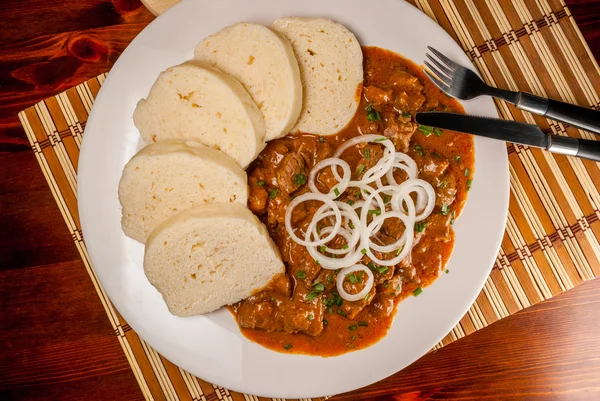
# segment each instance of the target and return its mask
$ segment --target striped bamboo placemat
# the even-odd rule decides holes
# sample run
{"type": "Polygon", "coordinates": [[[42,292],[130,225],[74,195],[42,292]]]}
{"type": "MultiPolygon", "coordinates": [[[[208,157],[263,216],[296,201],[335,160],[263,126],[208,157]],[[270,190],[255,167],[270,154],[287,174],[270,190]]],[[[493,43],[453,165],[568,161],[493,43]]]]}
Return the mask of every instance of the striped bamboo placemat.
{"type": "MultiPolygon", "coordinates": [[[[511,188],[510,209],[506,233],[493,270],[476,302],[458,324],[435,348],[441,347],[528,306],[567,290],[583,281],[600,276],[600,192],[600,169],[598,164],[580,159],[564,157],[517,145],[509,145],[511,188]]],[[[472,0],[413,0],[414,4],[445,28],[465,50],[488,83],[515,90],[519,89],[598,109],[600,105],[600,70],[567,8],[561,0],[489,0],[485,2],[472,0]]],[[[267,400],[263,398],[230,391],[196,378],[167,361],[142,340],[118,314],[111,304],[96,277],[83,241],[79,223],[76,194],[76,174],[80,144],[89,112],[105,77],[101,75],[59,95],[48,99],[19,114],[33,149],[106,311],[145,397],[152,400],[267,400]]],[[[497,106],[503,118],[539,124],[545,131],[560,135],[594,139],[591,134],[520,111],[499,101],[497,106]]]]}

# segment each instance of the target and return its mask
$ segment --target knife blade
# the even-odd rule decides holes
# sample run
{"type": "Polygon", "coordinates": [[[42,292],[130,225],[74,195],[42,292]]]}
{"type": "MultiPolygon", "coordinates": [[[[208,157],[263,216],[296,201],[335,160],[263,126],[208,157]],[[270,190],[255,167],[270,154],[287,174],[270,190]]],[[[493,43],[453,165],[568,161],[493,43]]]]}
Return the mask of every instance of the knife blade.
{"type": "Polygon", "coordinates": [[[439,112],[416,113],[416,122],[423,125],[475,135],[544,149],[554,153],[585,158],[600,162],[600,142],[596,141],[545,134],[537,125],[499,119],[462,114],[439,112]]]}

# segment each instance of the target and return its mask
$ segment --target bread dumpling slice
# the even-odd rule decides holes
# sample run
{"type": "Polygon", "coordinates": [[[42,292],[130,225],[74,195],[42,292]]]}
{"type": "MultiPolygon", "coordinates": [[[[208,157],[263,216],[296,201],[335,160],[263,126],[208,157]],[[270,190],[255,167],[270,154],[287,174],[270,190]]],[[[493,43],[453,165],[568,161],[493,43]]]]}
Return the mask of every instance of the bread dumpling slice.
{"type": "Polygon", "coordinates": [[[271,27],[290,41],[300,68],[303,85],[303,105],[301,114],[292,132],[303,132],[322,135],[333,135],[343,129],[352,119],[359,105],[363,79],[363,57],[360,45],[354,34],[342,25],[328,19],[316,18],[286,17],[274,21],[271,27]]]}
{"type": "Polygon", "coordinates": [[[185,141],[166,140],[148,145],[138,152],[125,166],[119,185],[119,199],[122,206],[122,228],[126,235],[144,244],[152,231],[161,223],[170,217],[183,211],[199,205],[211,203],[239,203],[245,206],[248,198],[247,175],[232,158],[221,152],[196,142],[185,141]]]}
{"type": "Polygon", "coordinates": [[[239,203],[198,206],[175,216],[160,225],[151,235],[147,242],[144,257],[144,270],[150,282],[162,295],[171,313],[177,316],[191,316],[211,312],[225,305],[229,305],[248,297],[263,288],[274,278],[285,271],[279,252],[269,236],[265,227],[252,212],[239,203]]]}
{"type": "Polygon", "coordinates": [[[223,151],[237,161],[243,169],[258,155],[265,145],[265,124],[261,113],[249,94],[238,81],[210,66],[194,61],[189,61],[179,65],[172,67],[161,73],[151,89],[147,98],[139,101],[133,115],[134,122],[146,144],[169,139],[196,140],[207,146],[223,151]]]}
{"type": "Polygon", "coordinates": [[[212,65],[237,79],[245,88],[258,106],[265,120],[267,141],[287,135],[295,124],[300,114],[302,106],[302,85],[299,68],[291,45],[285,37],[262,25],[242,22],[225,28],[201,41],[195,48],[195,59],[212,65]]]}

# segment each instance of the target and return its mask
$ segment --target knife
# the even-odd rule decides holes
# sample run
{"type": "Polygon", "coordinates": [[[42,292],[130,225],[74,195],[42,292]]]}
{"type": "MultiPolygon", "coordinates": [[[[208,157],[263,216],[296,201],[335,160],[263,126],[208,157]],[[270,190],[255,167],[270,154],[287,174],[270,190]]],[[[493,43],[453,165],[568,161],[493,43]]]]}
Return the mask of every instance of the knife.
{"type": "Polygon", "coordinates": [[[537,125],[499,119],[462,114],[438,112],[416,113],[416,122],[423,125],[481,136],[544,149],[554,153],[578,157],[596,161],[600,161],[600,141],[582,139],[545,134],[537,125]]]}

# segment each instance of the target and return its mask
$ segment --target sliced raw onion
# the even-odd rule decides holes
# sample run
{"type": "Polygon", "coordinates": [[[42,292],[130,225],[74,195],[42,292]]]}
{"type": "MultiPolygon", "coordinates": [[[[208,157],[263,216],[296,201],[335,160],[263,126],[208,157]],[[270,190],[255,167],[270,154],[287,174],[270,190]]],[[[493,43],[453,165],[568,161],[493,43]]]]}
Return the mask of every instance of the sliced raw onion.
{"type": "Polygon", "coordinates": [[[385,214],[386,215],[377,216],[367,227],[365,236],[361,238],[361,252],[363,252],[374,262],[382,266],[394,266],[402,261],[412,249],[412,245],[414,238],[414,221],[408,216],[401,212],[392,211],[385,214]],[[405,238],[405,242],[403,246],[396,249],[397,255],[393,258],[388,260],[380,259],[374,255],[371,249],[372,241],[370,240],[371,234],[376,226],[383,224],[384,219],[397,217],[404,222],[405,228],[403,238],[405,238]]]}
{"type": "Polygon", "coordinates": [[[334,199],[341,195],[346,189],[350,181],[351,171],[349,164],[341,158],[327,158],[317,163],[312,169],[309,175],[308,183],[309,187],[313,193],[321,193],[316,186],[315,180],[316,180],[317,173],[326,167],[331,166],[334,175],[338,181],[337,185],[333,187],[327,195],[334,199]],[[340,177],[335,166],[341,166],[343,173],[343,177],[340,177]]]}
{"type": "MultiPolygon", "coordinates": [[[[358,263],[365,255],[380,266],[394,266],[411,254],[414,237],[414,224],[430,216],[435,206],[435,191],[427,181],[417,178],[418,170],[415,161],[404,153],[396,152],[393,143],[387,138],[381,135],[363,135],[348,140],[337,149],[333,157],[325,159],[316,164],[309,174],[308,185],[311,192],[298,196],[288,205],[285,216],[285,227],[293,241],[306,247],[310,255],[325,269],[344,269],[338,276],[338,290],[342,296],[343,278],[351,271],[364,270],[372,278],[371,270],[358,263]],[[358,144],[371,142],[384,146],[383,155],[374,166],[365,171],[360,180],[351,180],[352,173],[349,164],[340,157],[347,149],[358,144]],[[323,203],[314,214],[302,238],[296,235],[291,224],[292,214],[295,207],[305,201],[319,201],[323,203]],[[384,223],[389,218],[398,218],[405,227],[403,235],[387,245],[381,245],[377,235],[384,223]],[[327,194],[319,192],[316,183],[317,173],[330,166],[333,175],[338,182],[327,194]],[[358,189],[361,197],[352,204],[335,200],[351,187],[358,189]],[[347,242],[342,249],[332,248],[327,245],[339,235],[347,242]],[[394,175],[394,169],[402,169],[406,174],[406,179],[399,184],[394,175]],[[381,259],[374,254],[382,253],[391,259],[381,259]],[[323,221],[327,226],[319,230],[316,225],[323,221]],[[369,214],[375,214],[369,224],[369,214]]],[[[371,281],[370,287],[359,294],[345,294],[353,300],[361,299],[369,292],[373,284],[371,281]]]]}
{"type": "Polygon", "coordinates": [[[374,276],[369,268],[361,264],[356,264],[351,266],[343,268],[337,275],[336,283],[336,287],[339,294],[344,300],[351,301],[357,301],[366,297],[366,296],[371,290],[374,284],[374,276]],[[344,281],[347,275],[358,271],[362,271],[366,273],[367,277],[364,287],[361,291],[355,294],[351,294],[346,291],[343,286],[344,281]]]}
{"type": "MultiPolygon", "coordinates": [[[[293,199],[287,207],[285,215],[285,227],[292,240],[297,243],[304,246],[316,246],[324,244],[334,239],[337,231],[340,227],[342,222],[340,210],[334,201],[326,195],[319,193],[306,193],[293,199]],[[309,200],[314,200],[323,202],[333,210],[335,218],[334,230],[326,237],[315,241],[309,241],[301,239],[295,234],[291,224],[292,213],[294,208],[302,202],[311,201],[309,200]]],[[[315,221],[313,216],[312,223],[316,224],[319,221],[315,221]]],[[[306,233],[310,233],[309,229],[306,233]]]]}

